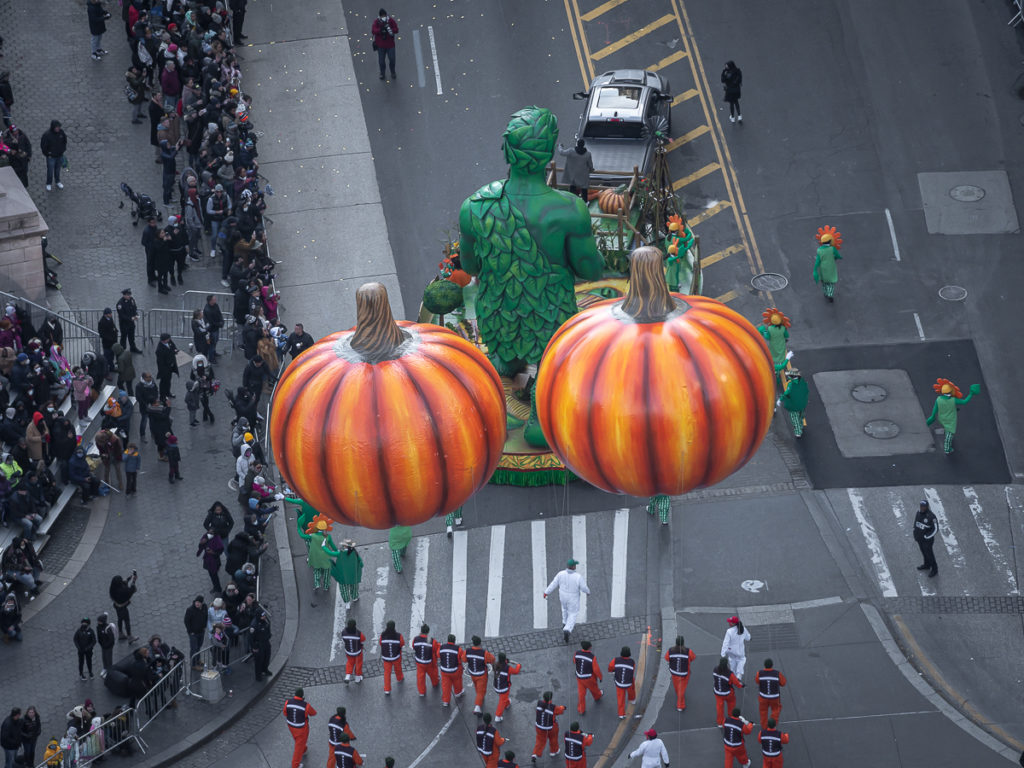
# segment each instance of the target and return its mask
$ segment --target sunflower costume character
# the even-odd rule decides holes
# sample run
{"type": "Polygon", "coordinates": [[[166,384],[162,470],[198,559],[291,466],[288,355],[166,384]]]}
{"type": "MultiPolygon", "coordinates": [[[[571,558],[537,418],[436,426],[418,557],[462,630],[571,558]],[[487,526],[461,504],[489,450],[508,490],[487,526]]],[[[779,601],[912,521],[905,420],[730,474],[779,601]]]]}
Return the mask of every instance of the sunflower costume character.
{"type": "Polygon", "coordinates": [[[679,292],[681,281],[687,272],[688,264],[685,259],[688,251],[694,244],[694,235],[681,217],[674,214],[668,218],[668,225],[669,233],[665,240],[666,264],[666,281],[670,291],[679,292]]]}
{"type": "Polygon", "coordinates": [[[788,360],[787,347],[791,322],[780,310],[774,307],[769,307],[762,312],[763,323],[757,326],[757,330],[767,342],[776,373],[782,371],[786,366],[788,360]]]}
{"type": "Polygon", "coordinates": [[[951,381],[940,377],[932,387],[938,394],[930,415],[926,420],[926,424],[930,425],[937,419],[945,431],[944,446],[944,452],[947,456],[953,452],[953,441],[957,429],[958,417],[957,412],[959,406],[968,403],[972,397],[980,392],[980,385],[974,384],[969,387],[969,393],[965,398],[960,389],[951,381]]]}
{"type": "Polygon", "coordinates": [[[316,514],[306,526],[305,532],[300,532],[300,536],[308,543],[308,562],[313,571],[314,595],[319,588],[329,592],[330,584],[329,578],[331,569],[334,564],[332,557],[337,554],[337,550],[329,534],[333,527],[332,521],[322,514],[316,514]]]}
{"type": "Polygon", "coordinates": [[[833,227],[827,226],[819,229],[816,238],[819,244],[816,253],[813,272],[813,277],[815,284],[820,282],[824,295],[829,302],[834,302],[835,288],[838,278],[837,260],[842,258],[839,249],[842,243],[841,234],[833,227]]]}

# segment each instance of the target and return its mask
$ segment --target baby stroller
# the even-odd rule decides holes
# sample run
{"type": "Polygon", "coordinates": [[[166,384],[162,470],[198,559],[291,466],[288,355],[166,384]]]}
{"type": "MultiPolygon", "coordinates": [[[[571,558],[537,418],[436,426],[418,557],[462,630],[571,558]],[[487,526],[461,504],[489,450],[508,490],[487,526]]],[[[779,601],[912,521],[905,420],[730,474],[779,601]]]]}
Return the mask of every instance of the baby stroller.
{"type": "MultiPolygon", "coordinates": [[[[121,183],[120,188],[122,192],[131,202],[131,213],[133,226],[137,226],[140,220],[147,220],[151,217],[155,216],[159,222],[163,220],[162,211],[159,211],[153,199],[147,195],[140,193],[136,193],[125,183],[121,183]]],[[[125,204],[123,200],[119,203],[119,208],[124,208],[125,204]]]]}

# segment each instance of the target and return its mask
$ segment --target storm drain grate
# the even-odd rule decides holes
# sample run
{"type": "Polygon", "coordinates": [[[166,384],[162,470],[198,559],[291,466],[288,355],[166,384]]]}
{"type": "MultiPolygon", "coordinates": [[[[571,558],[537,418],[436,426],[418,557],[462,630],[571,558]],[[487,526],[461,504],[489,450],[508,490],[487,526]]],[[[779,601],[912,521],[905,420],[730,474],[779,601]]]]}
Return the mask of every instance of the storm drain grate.
{"type": "Polygon", "coordinates": [[[909,597],[887,598],[885,604],[887,611],[894,614],[918,613],[923,614],[1024,614],[1024,597],[1020,596],[931,596],[929,597],[909,597]]]}
{"type": "Polygon", "coordinates": [[[770,651],[780,649],[791,649],[800,647],[795,623],[784,623],[782,624],[769,624],[752,627],[751,632],[752,636],[748,646],[748,651],[770,651]]]}

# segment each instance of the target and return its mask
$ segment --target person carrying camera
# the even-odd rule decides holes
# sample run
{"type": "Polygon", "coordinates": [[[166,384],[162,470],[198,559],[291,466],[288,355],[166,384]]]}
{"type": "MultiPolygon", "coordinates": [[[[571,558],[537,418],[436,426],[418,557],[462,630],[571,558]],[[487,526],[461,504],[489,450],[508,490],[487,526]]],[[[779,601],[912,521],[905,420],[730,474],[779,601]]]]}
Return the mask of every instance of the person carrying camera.
{"type": "Polygon", "coordinates": [[[390,65],[391,80],[397,79],[395,68],[395,38],[399,30],[397,23],[382,7],[372,25],[373,49],[377,52],[381,80],[385,80],[386,62],[390,65]]]}
{"type": "Polygon", "coordinates": [[[131,575],[126,579],[120,575],[114,575],[109,588],[109,596],[113,602],[116,614],[119,640],[127,640],[132,643],[136,642],[139,637],[132,635],[131,622],[128,608],[132,597],[137,590],[137,571],[133,569],[131,575]]]}

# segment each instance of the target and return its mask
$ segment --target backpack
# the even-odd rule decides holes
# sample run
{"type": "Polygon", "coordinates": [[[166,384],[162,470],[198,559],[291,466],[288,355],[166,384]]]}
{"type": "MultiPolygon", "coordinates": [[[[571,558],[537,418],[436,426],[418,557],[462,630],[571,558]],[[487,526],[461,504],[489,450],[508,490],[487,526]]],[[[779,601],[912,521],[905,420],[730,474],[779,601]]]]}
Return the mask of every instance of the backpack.
{"type": "Polygon", "coordinates": [[[139,99],[139,95],[137,91],[130,85],[126,84],[124,92],[127,100],[131,103],[135,103],[139,99]]]}

